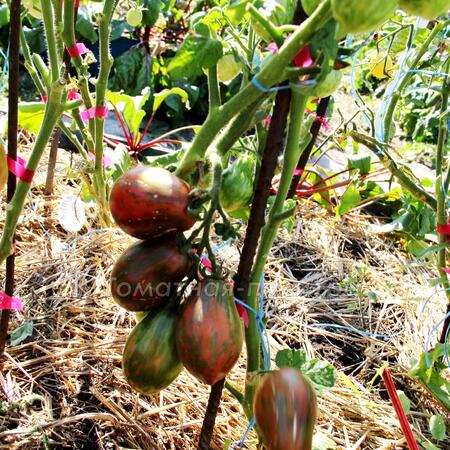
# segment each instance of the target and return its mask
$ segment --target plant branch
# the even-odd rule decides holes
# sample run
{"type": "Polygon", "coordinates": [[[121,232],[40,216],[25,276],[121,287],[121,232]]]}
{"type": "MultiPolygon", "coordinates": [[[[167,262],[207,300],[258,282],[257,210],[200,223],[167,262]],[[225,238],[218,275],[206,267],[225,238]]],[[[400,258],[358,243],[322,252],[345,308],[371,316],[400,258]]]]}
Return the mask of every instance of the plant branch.
{"type": "MultiPolygon", "coordinates": [[[[207,118],[188,151],[184,155],[178,166],[176,173],[182,178],[187,176],[195,169],[197,161],[202,159],[207,149],[221,129],[238,113],[261,97],[264,93],[252,83],[248,83],[241,91],[207,117],[207,118]]],[[[290,63],[300,48],[307,44],[311,39],[316,31],[331,17],[330,0],[325,0],[308,19],[299,26],[297,31],[290,36],[281,47],[278,54],[272,56],[258,74],[258,80],[261,85],[268,88],[280,82],[284,68],[290,63]]]]}
{"type": "Polygon", "coordinates": [[[60,75],[60,71],[61,63],[59,58],[57,45],[55,33],[55,21],[53,8],[52,3],[47,0],[41,0],[41,5],[44,23],[50,67],[52,78],[52,82],[56,82],[60,75]]]}
{"type": "MultiPolygon", "coordinates": [[[[445,154],[445,146],[448,135],[448,113],[447,109],[449,103],[450,83],[449,77],[445,77],[443,82],[442,95],[442,100],[440,114],[439,132],[436,156],[436,187],[437,209],[437,225],[448,225],[448,217],[446,212],[447,196],[448,188],[443,178],[443,170],[445,154]]],[[[437,266],[440,278],[443,280],[442,285],[445,291],[447,299],[447,313],[450,312],[450,285],[448,275],[446,271],[448,251],[444,246],[438,251],[437,266]]],[[[439,343],[445,343],[447,330],[450,325],[450,318],[444,321],[439,343]]],[[[439,240],[439,244],[446,244],[448,237],[444,234],[438,233],[439,240]]],[[[445,73],[449,74],[450,64],[450,60],[447,60],[445,67],[445,73]]]]}
{"type": "Polygon", "coordinates": [[[221,106],[220,90],[217,69],[217,63],[208,70],[208,76],[207,74],[208,82],[209,104],[209,112],[210,114],[217,108],[221,106]]]}
{"type": "Polygon", "coordinates": [[[410,80],[414,75],[414,73],[410,71],[417,66],[438,33],[446,26],[447,22],[436,23],[434,28],[417,52],[416,55],[408,67],[408,71],[404,75],[388,103],[386,110],[386,114],[383,120],[383,140],[386,142],[390,142],[389,133],[393,119],[394,112],[398,102],[401,97],[403,89],[405,88],[410,80]]]}
{"type": "MultiPolygon", "coordinates": [[[[60,77],[53,85],[46,105],[44,117],[32,151],[27,164],[27,169],[35,172],[55,126],[63,111],[63,107],[61,103],[61,98],[65,85],[65,80],[60,77]]],[[[15,193],[8,206],[3,233],[0,242],[0,264],[11,254],[13,247],[13,239],[19,217],[22,211],[25,200],[31,184],[19,179],[15,193]]]]}
{"type": "Polygon", "coordinates": [[[355,141],[365,146],[379,157],[380,161],[386,169],[390,171],[393,176],[397,178],[400,185],[418,199],[429,205],[435,212],[437,209],[437,202],[434,197],[419,186],[403,171],[399,168],[393,159],[384,149],[382,150],[379,143],[375,140],[369,137],[353,131],[352,130],[349,134],[355,141]]]}

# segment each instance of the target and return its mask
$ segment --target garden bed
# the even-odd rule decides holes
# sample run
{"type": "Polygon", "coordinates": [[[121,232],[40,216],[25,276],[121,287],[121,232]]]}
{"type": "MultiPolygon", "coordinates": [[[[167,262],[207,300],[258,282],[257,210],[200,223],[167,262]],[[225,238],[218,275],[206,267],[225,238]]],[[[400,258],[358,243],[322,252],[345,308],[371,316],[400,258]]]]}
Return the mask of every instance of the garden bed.
{"type": "MultiPolygon", "coordinates": [[[[133,240],[118,229],[93,229],[86,227],[78,234],[67,234],[57,221],[57,208],[61,194],[79,194],[79,185],[66,177],[70,154],[60,151],[55,196],[43,196],[44,172],[36,177],[17,237],[16,293],[24,299],[25,311],[13,314],[11,330],[27,322],[32,326],[32,335],[16,346],[8,345],[4,369],[0,379],[3,391],[0,420],[0,441],[3,448],[164,449],[195,449],[210,389],[184,371],[172,385],[156,396],[146,397],[131,391],[121,372],[121,355],[127,335],[135,323],[134,315],[113,304],[109,290],[109,276],[113,263],[133,240]]],[[[302,200],[297,211],[298,221],[291,235],[281,233],[266,266],[265,300],[272,353],[287,347],[306,350],[309,356],[328,360],[339,370],[337,385],[319,400],[320,413],[318,429],[337,444],[337,448],[356,449],[380,449],[405,448],[405,440],[377,370],[387,363],[399,389],[403,390],[412,402],[410,420],[416,434],[428,436],[428,417],[436,412],[444,413],[417,383],[405,375],[410,366],[410,359],[423,353],[430,331],[443,315],[446,301],[426,282],[435,276],[402,252],[395,242],[373,234],[368,217],[351,215],[338,221],[310,202],[302,200]],[[350,328],[382,336],[359,334],[350,328]],[[343,329],[322,325],[331,324],[347,327],[343,329]]],[[[237,443],[248,426],[237,402],[226,391],[218,415],[212,449],[223,449],[226,442],[237,443]]],[[[236,270],[239,257],[236,244],[221,249],[218,256],[232,270],[236,270]]],[[[243,356],[228,378],[233,385],[244,385],[245,363],[243,356]]],[[[256,437],[251,433],[246,443],[254,445],[256,437]]]]}

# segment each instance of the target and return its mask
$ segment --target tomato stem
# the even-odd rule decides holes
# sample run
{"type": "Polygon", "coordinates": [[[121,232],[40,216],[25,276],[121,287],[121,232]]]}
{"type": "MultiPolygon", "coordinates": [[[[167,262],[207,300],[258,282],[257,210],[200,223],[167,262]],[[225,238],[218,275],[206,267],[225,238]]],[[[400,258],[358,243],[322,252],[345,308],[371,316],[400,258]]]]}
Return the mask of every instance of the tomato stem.
{"type": "MultiPolygon", "coordinates": [[[[204,157],[205,153],[217,135],[234,116],[264,95],[253,83],[249,82],[234,96],[227,102],[212,112],[208,116],[188,151],[184,155],[178,166],[176,174],[184,179],[195,169],[196,163],[204,157]]],[[[290,64],[299,49],[308,43],[316,32],[332,15],[330,5],[330,0],[325,0],[307,20],[301,24],[298,28],[284,43],[279,50],[278,54],[272,56],[258,74],[258,80],[261,85],[268,88],[282,81],[283,68],[290,64]]]]}
{"type": "MultiPolygon", "coordinates": [[[[302,124],[306,106],[307,97],[293,90],[291,98],[290,117],[281,178],[276,198],[270,212],[267,224],[262,228],[262,234],[250,280],[247,298],[248,306],[259,312],[257,297],[262,274],[271,248],[276,237],[277,231],[280,225],[285,218],[284,211],[284,203],[287,197],[290,184],[300,155],[309,141],[304,140],[303,145],[299,145],[301,136],[302,124]]],[[[260,339],[257,329],[256,317],[251,317],[246,333],[247,359],[247,378],[244,401],[246,411],[252,411],[253,400],[256,389],[260,367],[260,339]]]]}

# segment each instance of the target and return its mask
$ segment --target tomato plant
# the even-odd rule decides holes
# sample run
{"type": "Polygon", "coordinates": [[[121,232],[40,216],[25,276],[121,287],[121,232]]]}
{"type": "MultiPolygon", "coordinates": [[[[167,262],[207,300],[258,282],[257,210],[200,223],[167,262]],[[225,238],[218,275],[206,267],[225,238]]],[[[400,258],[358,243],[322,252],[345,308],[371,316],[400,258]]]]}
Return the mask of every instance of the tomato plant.
{"type": "MultiPolygon", "coordinates": [[[[427,205],[421,218],[435,214],[440,227],[447,226],[446,198],[441,189],[448,190],[450,175],[444,171],[449,89],[449,61],[439,62],[437,137],[435,194],[430,192],[391,156],[388,148],[395,132],[396,107],[417,73],[427,77],[427,61],[433,61],[446,50],[436,43],[444,36],[448,23],[438,20],[419,32],[416,25],[393,22],[397,28],[387,36],[356,37],[356,45],[348,34],[374,33],[397,11],[398,1],[281,0],[273,1],[200,4],[189,10],[190,27],[175,13],[183,43],[168,50],[170,56],[166,62],[157,57],[162,41],[150,51],[149,42],[163,5],[159,0],[131,2],[126,19],[142,42],[123,57],[112,81],[108,79],[114,63],[110,53],[111,29],[119,1],[107,0],[98,5],[99,72],[94,84],[89,71],[93,60],[77,37],[75,25],[77,10],[74,0],[47,2],[27,2],[27,8],[37,16],[36,3],[41,9],[48,55],[46,60],[31,52],[23,27],[20,31],[24,62],[43,100],[21,107],[21,123],[30,123],[37,137],[26,170],[35,172],[54,128],[61,128],[73,142],[83,161],[82,182],[99,206],[98,226],[109,226],[110,213],[121,230],[139,240],[125,250],[111,271],[111,294],[118,305],[139,315],[124,348],[122,369],[126,380],[137,391],[149,396],[168,386],[185,366],[196,378],[212,386],[208,412],[214,418],[225,380],[240,356],[245,335],[247,358],[245,386],[231,389],[250,422],[255,415],[259,436],[269,449],[310,448],[317,408],[314,390],[326,385],[305,378],[315,363],[296,353],[277,357],[278,370],[273,372],[264,339],[265,316],[261,304],[265,266],[280,226],[294,223],[297,199],[319,194],[323,204],[338,217],[358,206],[369,186],[364,180],[371,169],[371,159],[354,157],[344,172],[359,175],[342,183],[301,165],[304,155],[310,156],[314,146],[313,126],[326,118],[315,111],[317,98],[330,97],[342,83],[343,73],[367,39],[375,56],[364,68],[381,85],[380,108],[368,120],[369,136],[351,121],[343,125],[333,138],[342,143],[351,141],[355,149],[363,145],[376,154],[377,160],[415,200],[427,205]],[[174,108],[201,96],[200,88],[189,83],[206,75],[208,102],[206,119],[187,143],[164,138],[143,141],[162,101],[174,108]],[[109,104],[115,110],[130,153],[136,154],[159,143],[178,146],[172,154],[158,159],[131,158],[125,149],[126,163],[108,170],[102,163],[106,145],[115,147],[117,139],[104,136],[104,123],[109,104]],[[230,275],[215,256],[215,240],[231,241],[241,236],[243,219],[248,219],[238,272],[230,275]],[[157,94],[146,85],[156,60],[164,89],[157,94]],[[337,205],[328,191],[346,187],[337,205]],[[248,320],[242,327],[235,301],[246,311],[248,320]],[[108,90],[108,86],[133,90],[133,96],[108,90]],[[289,199],[294,175],[303,179],[292,187],[296,200],[289,199]],[[150,109],[150,118],[143,130],[144,106],[150,109]],[[282,361],[291,358],[289,369],[282,361]],[[180,83],[175,88],[167,79],[180,83]],[[235,274],[236,290],[231,286],[235,274]]],[[[12,251],[15,231],[31,182],[19,178],[18,189],[7,210],[0,250],[1,263],[12,251]]],[[[404,1],[399,3],[408,12],[435,19],[449,3],[404,1]]],[[[440,233],[437,252],[439,278],[450,299],[445,235],[440,233]]],[[[421,366],[411,374],[422,377],[421,366]]],[[[328,366],[326,376],[335,382],[328,366]]],[[[93,25],[88,33],[98,33],[93,25]]],[[[369,113],[361,107],[359,113],[369,113]]]]}

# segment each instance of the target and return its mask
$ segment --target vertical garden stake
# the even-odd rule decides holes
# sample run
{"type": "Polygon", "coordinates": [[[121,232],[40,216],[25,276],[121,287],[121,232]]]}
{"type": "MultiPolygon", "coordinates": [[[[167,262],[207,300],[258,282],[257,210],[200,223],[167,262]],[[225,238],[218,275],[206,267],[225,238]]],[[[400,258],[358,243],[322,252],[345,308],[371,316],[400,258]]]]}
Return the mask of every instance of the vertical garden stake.
{"type": "MultiPolygon", "coordinates": [[[[20,16],[21,0],[11,0],[10,5],[9,49],[9,69],[8,92],[8,156],[16,161],[17,154],[18,105],[19,73],[20,28],[20,16]]],[[[14,281],[15,255],[11,254],[6,260],[6,269],[5,292],[8,296],[13,296],[14,281]]],[[[10,313],[10,309],[4,309],[1,314],[0,329],[0,358],[3,358],[7,337],[10,313]]],[[[9,172],[8,176],[7,193],[7,202],[10,202],[14,194],[16,187],[16,177],[13,173],[9,172]]]]}

